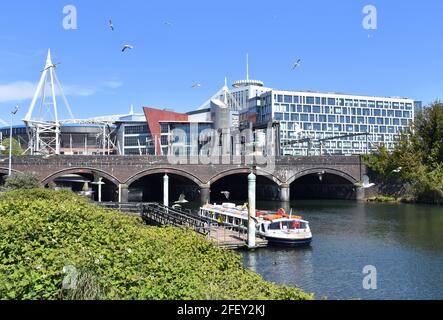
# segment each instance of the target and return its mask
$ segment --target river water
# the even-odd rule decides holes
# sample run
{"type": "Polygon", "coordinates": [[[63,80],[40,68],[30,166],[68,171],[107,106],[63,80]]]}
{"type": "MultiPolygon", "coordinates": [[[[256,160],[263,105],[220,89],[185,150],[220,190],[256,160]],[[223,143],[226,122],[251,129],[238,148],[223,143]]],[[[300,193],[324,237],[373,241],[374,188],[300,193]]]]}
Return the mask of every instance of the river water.
{"type": "MultiPolygon", "coordinates": [[[[317,299],[324,297],[331,299],[374,299],[378,300],[393,299],[443,299],[443,207],[419,205],[362,203],[349,201],[320,201],[299,201],[291,203],[295,215],[301,215],[310,222],[314,240],[310,248],[298,248],[294,249],[274,248],[260,249],[254,252],[242,252],[245,267],[262,275],[266,280],[280,284],[295,285],[310,293],[315,293],[317,299]],[[364,290],[363,285],[364,276],[363,268],[369,265],[376,267],[377,290],[364,290]]],[[[259,202],[257,209],[279,209],[279,204],[273,202],[259,202]]]]}

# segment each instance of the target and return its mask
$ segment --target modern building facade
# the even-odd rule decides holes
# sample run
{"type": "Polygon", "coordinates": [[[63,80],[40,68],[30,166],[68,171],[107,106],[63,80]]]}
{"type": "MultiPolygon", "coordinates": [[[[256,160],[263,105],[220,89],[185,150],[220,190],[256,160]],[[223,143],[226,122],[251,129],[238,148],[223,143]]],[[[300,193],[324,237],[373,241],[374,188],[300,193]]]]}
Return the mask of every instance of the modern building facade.
{"type": "Polygon", "coordinates": [[[295,156],[333,154],[347,155],[352,154],[364,154],[375,149],[381,144],[392,150],[395,145],[396,139],[401,132],[410,126],[414,118],[414,100],[403,98],[391,98],[312,92],[271,90],[261,96],[261,101],[256,106],[256,126],[262,126],[272,122],[280,122],[280,137],[282,145],[282,154],[295,156]]]}

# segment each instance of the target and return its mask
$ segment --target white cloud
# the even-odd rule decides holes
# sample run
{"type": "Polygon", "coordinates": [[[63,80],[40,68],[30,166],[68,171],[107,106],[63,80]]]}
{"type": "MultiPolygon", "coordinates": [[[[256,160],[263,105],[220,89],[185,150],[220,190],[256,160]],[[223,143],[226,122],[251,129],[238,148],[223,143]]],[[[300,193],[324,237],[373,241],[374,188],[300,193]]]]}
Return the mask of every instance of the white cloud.
{"type": "Polygon", "coordinates": [[[123,86],[123,82],[118,80],[111,80],[107,81],[103,81],[102,83],[103,87],[114,89],[115,89],[119,88],[123,86]]]}
{"type": "Polygon", "coordinates": [[[8,123],[2,119],[0,117],[0,125],[8,126],[8,123]]]}
{"type": "MultiPolygon", "coordinates": [[[[10,83],[4,84],[0,84],[0,103],[9,102],[16,102],[33,99],[34,94],[37,87],[37,83],[26,81],[18,81],[10,83]]],[[[96,87],[92,86],[88,87],[77,85],[66,85],[62,87],[66,96],[83,96],[81,97],[91,96],[95,94],[99,91],[103,89],[116,89],[123,86],[123,82],[116,80],[112,80],[108,81],[103,81],[100,85],[96,87]]],[[[60,95],[57,89],[56,95],[60,95]]]]}
{"type": "Polygon", "coordinates": [[[27,100],[32,98],[36,89],[36,84],[30,82],[23,81],[19,82],[15,82],[7,84],[0,84],[0,103],[4,102],[19,101],[27,100]]]}
{"type": "Polygon", "coordinates": [[[84,87],[75,85],[67,85],[69,86],[64,86],[63,89],[66,96],[90,96],[94,95],[97,91],[97,89],[93,88],[84,87]]]}

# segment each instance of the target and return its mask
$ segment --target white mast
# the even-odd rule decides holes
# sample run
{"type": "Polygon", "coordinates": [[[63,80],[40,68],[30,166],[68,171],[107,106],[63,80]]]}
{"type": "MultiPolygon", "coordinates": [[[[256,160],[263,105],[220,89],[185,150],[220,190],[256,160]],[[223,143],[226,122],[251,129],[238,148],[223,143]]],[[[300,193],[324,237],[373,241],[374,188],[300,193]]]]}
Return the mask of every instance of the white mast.
{"type": "Polygon", "coordinates": [[[52,62],[50,49],[49,49],[44,69],[39,82],[30,106],[24,120],[23,120],[27,126],[30,137],[30,148],[31,154],[60,154],[60,125],[59,110],[57,102],[57,95],[61,96],[71,119],[75,119],[74,118],[71,108],[66,98],[62,87],[56,75],[56,65],[52,62]],[[39,101],[40,114],[34,118],[34,111],[39,101]],[[46,93],[49,88],[49,94],[46,93]],[[48,94],[51,96],[49,100],[48,94]]]}

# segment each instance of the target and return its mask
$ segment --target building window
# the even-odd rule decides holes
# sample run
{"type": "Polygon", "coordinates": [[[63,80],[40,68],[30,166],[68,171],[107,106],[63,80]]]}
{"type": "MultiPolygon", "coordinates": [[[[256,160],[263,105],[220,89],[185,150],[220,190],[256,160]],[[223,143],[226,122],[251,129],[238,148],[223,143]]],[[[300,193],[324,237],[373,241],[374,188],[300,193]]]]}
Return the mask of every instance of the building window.
{"type": "Polygon", "coordinates": [[[161,124],[161,133],[169,133],[169,125],[167,124],[161,124]]]}

